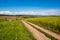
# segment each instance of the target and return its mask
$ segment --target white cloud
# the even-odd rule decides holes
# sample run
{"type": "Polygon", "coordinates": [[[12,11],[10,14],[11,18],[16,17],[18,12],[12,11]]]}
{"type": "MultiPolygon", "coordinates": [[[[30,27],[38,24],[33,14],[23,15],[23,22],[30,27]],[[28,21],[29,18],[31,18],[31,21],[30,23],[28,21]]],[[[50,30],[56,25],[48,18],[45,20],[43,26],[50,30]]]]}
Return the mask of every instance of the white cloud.
{"type": "Polygon", "coordinates": [[[12,14],[12,12],[8,11],[0,11],[0,14],[12,14]]]}
{"type": "Polygon", "coordinates": [[[23,15],[60,15],[60,10],[48,9],[50,10],[39,10],[27,11],[21,11],[17,12],[5,11],[0,11],[0,14],[11,14],[16,15],[16,14],[20,15],[18,14],[23,15]]]}

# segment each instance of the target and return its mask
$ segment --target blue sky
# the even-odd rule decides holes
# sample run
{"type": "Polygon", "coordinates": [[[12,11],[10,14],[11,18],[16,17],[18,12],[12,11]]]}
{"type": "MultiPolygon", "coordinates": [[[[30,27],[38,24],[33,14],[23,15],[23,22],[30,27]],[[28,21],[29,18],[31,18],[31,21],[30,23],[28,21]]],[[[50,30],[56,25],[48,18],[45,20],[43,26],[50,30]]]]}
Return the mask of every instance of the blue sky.
{"type": "MultiPolygon", "coordinates": [[[[14,11],[19,11],[24,10],[25,13],[25,9],[27,12],[27,10],[31,11],[31,10],[35,11],[33,10],[58,10],[59,12],[60,8],[60,0],[0,0],[0,11],[11,11],[9,12],[14,11]]],[[[1,12],[1,14],[2,14],[2,13],[1,12]]]]}

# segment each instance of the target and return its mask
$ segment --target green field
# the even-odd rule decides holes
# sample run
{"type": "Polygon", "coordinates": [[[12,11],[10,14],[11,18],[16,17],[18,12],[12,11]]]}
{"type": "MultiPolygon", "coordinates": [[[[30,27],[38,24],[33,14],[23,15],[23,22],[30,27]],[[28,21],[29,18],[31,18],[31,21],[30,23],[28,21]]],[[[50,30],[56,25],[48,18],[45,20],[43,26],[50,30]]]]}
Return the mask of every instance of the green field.
{"type": "Polygon", "coordinates": [[[35,39],[25,26],[22,24],[20,20],[10,21],[0,20],[0,40],[35,40],[35,39]]]}
{"type": "Polygon", "coordinates": [[[52,31],[57,33],[60,34],[60,15],[59,17],[55,16],[56,17],[52,16],[54,17],[50,16],[46,16],[44,17],[37,17],[31,18],[33,17],[29,18],[26,18],[26,20],[36,24],[42,27],[52,31]]]}

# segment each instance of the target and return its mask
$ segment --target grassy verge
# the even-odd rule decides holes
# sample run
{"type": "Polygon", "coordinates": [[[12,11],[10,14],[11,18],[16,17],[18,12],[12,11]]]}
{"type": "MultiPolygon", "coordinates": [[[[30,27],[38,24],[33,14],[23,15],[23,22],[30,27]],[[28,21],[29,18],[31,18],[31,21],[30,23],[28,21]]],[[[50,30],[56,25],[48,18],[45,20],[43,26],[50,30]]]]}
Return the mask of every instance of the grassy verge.
{"type": "Polygon", "coordinates": [[[28,30],[22,23],[20,20],[15,20],[17,21],[1,21],[0,24],[0,40],[36,40],[28,30]]]}

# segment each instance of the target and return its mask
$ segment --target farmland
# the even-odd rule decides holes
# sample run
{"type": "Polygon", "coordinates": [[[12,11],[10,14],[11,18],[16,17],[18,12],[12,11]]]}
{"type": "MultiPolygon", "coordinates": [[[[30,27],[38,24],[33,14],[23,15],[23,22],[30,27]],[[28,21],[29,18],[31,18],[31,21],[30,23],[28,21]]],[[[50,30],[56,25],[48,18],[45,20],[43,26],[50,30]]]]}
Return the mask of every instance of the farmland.
{"type": "Polygon", "coordinates": [[[0,40],[35,40],[35,39],[25,26],[24,26],[20,20],[9,21],[1,19],[0,20],[0,40]]]}
{"type": "Polygon", "coordinates": [[[22,16],[22,17],[17,17],[17,16],[0,16],[0,40],[36,40],[37,39],[37,40],[40,40],[40,39],[45,40],[46,39],[47,40],[48,39],[48,40],[51,39],[51,40],[57,40],[57,39],[60,40],[60,36],[59,35],[60,34],[60,21],[59,20],[60,20],[60,16],[54,16],[52,17],[52,16],[30,16],[28,17],[26,16],[24,17],[22,16]],[[40,29],[41,28],[48,30],[49,32],[47,32],[45,30],[40,29]],[[51,31],[52,31],[51,34],[49,33],[51,31]],[[51,35],[54,32],[53,36],[51,35]],[[56,32],[58,35],[55,35],[56,32]],[[37,26],[35,26],[33,24],[37,25],[37,26]],[[28,23],[31,22],[32,24],[28,23]],[[37,28],[37,26],[39,27],[37,28]],[[49,30],[50,30],[50,31],[49,30]],[[55,36],[54,35],[55,35],[55,36]]]}
{"type": "Polygon", "coordinates": [[[42,27],[52,31],[56,33],[60,34],[60,16],[56,17],[58,16],[47,16],[43,17],[36,17],[32,18],[32,17],[25,19],[28,21],[38,25],[42,27]]]}

